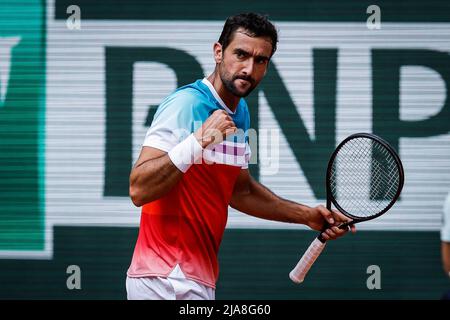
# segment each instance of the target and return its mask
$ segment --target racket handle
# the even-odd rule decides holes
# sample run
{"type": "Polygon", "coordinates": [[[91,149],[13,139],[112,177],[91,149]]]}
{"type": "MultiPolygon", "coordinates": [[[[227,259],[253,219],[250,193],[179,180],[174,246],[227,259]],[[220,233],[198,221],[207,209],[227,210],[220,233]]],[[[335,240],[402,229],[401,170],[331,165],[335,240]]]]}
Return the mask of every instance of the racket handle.
{"type": "Polygon", "coordinates": [[[323,242],[316,238],[311,244],[300,260],[292,271],[290,272],[289,276],[292,281],[296,283],[302,283],[305,277],[309,270],[324,248],[327,242],[323,242]]]}

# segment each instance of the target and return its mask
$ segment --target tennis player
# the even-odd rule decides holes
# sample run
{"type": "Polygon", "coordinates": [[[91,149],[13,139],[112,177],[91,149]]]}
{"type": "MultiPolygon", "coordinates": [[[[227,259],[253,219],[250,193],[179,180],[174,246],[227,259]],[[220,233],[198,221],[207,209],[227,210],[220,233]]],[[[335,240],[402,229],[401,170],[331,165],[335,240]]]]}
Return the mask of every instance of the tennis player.
{"type": "Polygon", "coordinates": [[[213,52],[216,65],[214,72],[207,77],[178,89],[161,103],[146,135],[140,155],[130,174],[130,197],[135,205],[142,208],[140,229],[131,264],[128,270],[126,284],[128,299],[161,299],[176,300],[189,299],[210,300],[215,299],[215,288],[219,270],[217,256],[227,220],[227,210],[229,205],[242,212],[260,218],[291,223],[304,224],[319,232],[327,221],[332,226],[324,231],[323,235],[326,240],[335,239],[347,232],[335,226],[349,219],[337,212],[330,212],[323,206],[311,207],[280,198],[251,177],[248,167],[251,154],[247,133],[250,126],[248,107],[244,99],[258,85],[265,75],[271,58],[276,50],[278,38],[275,26],[264,16],[252,12],[229,17],[226,21],[218,42],[214,43],[213,52]]]}
{"type": "MultiPolygon", "coordinates": [[[[442,265],[445,273],[450,277],[450,191],[445,200],[443,208],[443,224],[441,230],[441,251],[442,265]]],[[[445,300],[450,300],[450,290],[449,290],[443,294],[442,299],[445,300]]]]}

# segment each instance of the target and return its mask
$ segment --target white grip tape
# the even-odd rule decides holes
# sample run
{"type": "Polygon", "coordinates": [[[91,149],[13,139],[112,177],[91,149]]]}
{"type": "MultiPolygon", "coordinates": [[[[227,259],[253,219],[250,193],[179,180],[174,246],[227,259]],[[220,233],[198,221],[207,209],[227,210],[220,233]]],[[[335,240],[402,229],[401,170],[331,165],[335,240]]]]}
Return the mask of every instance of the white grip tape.
{"type": "Polygon", "coordinates": [[[295,267],[290,273],[289,276],[292,281],[296,283],[302,283],[306,275],[313,264],[319,255],[320,255],[324,248],[326,243],[322,243],[317,237],[311,244],[300,260],[295,267]]]}

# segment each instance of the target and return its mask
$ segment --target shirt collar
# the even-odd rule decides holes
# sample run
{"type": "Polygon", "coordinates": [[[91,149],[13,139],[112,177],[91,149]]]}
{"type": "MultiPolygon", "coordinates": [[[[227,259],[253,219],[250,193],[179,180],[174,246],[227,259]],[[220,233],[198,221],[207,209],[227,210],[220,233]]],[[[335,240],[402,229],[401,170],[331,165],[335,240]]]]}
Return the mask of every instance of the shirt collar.
{"type": "MultiPolygon", "coordinates": [[[[207,86],[214,97],[225,111],[230,114],[235,114],[235,112],[233,112],[228,108],[224,102],[220,97],[215,89],[209,80],[206,77],[202,79],[202,83],[203,83],[207,86]]],[[[236,109],[237,111],[237,108],[236,109]]]]}

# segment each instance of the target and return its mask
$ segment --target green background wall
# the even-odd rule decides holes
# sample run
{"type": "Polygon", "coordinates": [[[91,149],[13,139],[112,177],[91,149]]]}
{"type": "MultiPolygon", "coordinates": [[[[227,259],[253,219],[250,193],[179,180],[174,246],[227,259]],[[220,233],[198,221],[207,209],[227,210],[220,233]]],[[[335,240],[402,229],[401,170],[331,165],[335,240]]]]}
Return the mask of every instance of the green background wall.
{"type": "Polygon", "coordinates": [[[269,159],[263,148],[263,141],[253,152],[260,161],[250,167],[252,174],[283,197],[313,205],[324,201],[323,174],[327,156],[342,137],[357,130],[377,133],[390,141],[404,159],[406,177],[405,189],[401,200],[385,218],[361,227],[358,233],[330,243],[301,286],[294,285],[287,276],[316,233],[284,224],[264,223],[231,210],[220,253],[221,270],[216,295],[217,299],[438,299],[450,285],[441,268],[439,229],[442,223],[442,204],[450,186],[450,99],[450,3],[443,1],[380,1],[382,30],[368,30],[366,26],[368,1],[260,1],[243,4],[239,1],[77,1],[81,11],[81,30],[71,30],[66,27],[67,8],[74,3],[63,0],[34,1],[30,0],[0,2],[0,87],[7,85],[6,95],[0,100],[0,299],[124,299],[126,273],[138,232],[139,209],[133,207],[127,196],[128,174],[158,104],[174,88],[208,74],[213,68],[210,50],[227,16],[244,11],[267,13],[280,29],[280,45],[266,78],[248,100],[252,116],[252,127],[260,131],[277,129],[279,133],[279,166],[275,175],[264,161],[269,159]],[[81,270],[81,290],[69,290],[66,285],[68,265],[78,265],[81,270]],[[381,270],[381,290],[369,290],[366,285],[369,265],[378,265],[381,270]],[[20,41],[11,49],[10,69],[5,68],[7,42],[19,37],[20,41]],[[5,72],[9,72],[9,81],[5,82],[5,72]]]}
{"type": "MultiPolygon", "coordinates": [[[[437,232],[384,232],[370,231],[358,233],[329,244],[301,286],[293,284],[288,277],[289,269],[295,265],[306,244],[315,236],[314,232],[245,230],[230,229],[226,231],[220,254],[221,271],[216,294],[216,299],[408,299],[439,299],[448,288],[448,281],[440,268],[439,238],[437,232]],[[368,290],[366,285],[368,265],[380,265],[382,273],[381,290],[368,290]]],[[[0,299],[126,299],[125,271],[128,267],[137,233],[137,228],[73,227],[56,227],[54,255],[53,260],[0,260],[0,299]],[[68,290],[66,286],[66,268],[74,263],[81,268],[81,290],[68,290]]]]}

